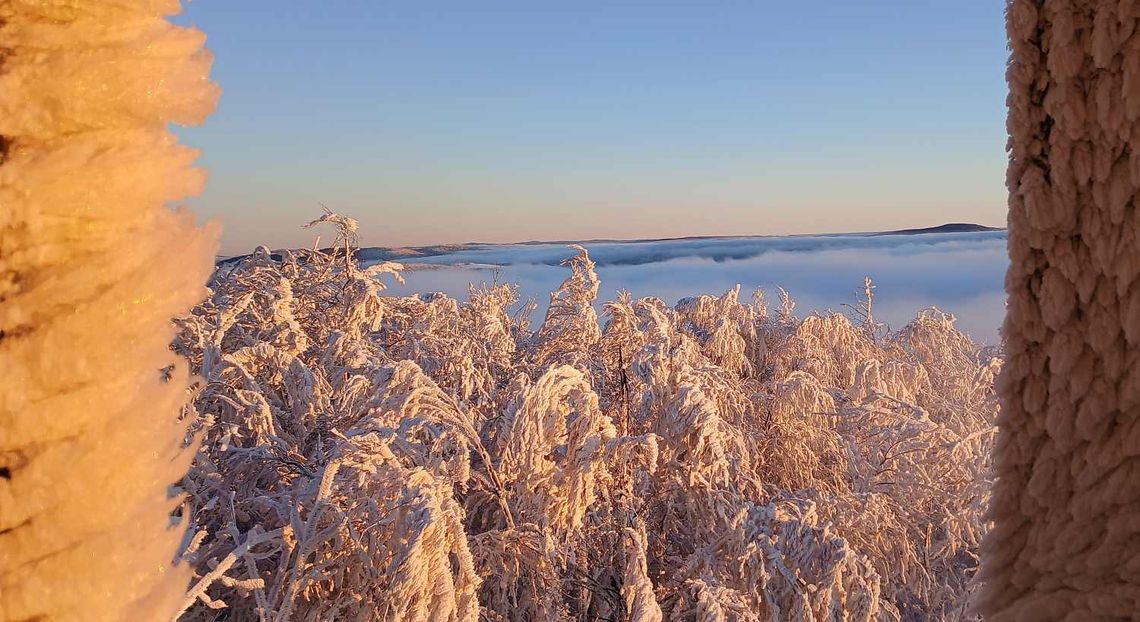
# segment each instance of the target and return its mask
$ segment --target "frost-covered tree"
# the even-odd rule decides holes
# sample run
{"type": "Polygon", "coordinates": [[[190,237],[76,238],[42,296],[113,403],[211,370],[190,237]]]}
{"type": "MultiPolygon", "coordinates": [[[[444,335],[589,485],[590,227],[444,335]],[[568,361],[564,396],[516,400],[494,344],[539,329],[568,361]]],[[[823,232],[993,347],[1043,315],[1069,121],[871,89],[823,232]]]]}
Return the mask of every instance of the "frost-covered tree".
{"type": "Polygon", "coordinates": [[[1008,175],[1010,268],[1007,276],[1008,314],[1003,330],[1009,357],[999,384],[1003,405],[996,456],[997,480],[991,516],[996,524],[985,545],[983,611],[992,620],[1135,619],[1140,607],[1140,391],[1140,222],[1136,203],[1140,193],[1140,3],[1111,0],[1013,0],[1007,7],[1008,35],[1012,53],[1008,71],[1010,152],[1008,175]]]}
{"type": "Polygon", "coordinates": [[[196,571],[183,620],[214,620],[224,607],[232,619],[648,620],[887,620],[962,619],[969,603],[991,480],[988,464],[996,405],[991,379],[999,363],[954,328],[952,316],[930,309],[896,333],[869,331],[840,315],[795,318],[788,294],[777,317],[738,299],[738,290],[668,304],[624,295],[604,305],[606,328],[600,331],[593,304],[600,282],[583,248],[568,263],[570,274],[537,336],[507,308],[518,300],[511,286],[475,287],[463,301],[440,294],[388,297],[379,276],[399,272],[394,264],[357,267],[350,244],[341,251],[257,252],[215,273],[208,299],[182,320],[176,347],[204,377],[188,415],[205,440],[185,485],[194,535],[183,554],[196,571]]]}
{"type": "Polygon", "coordinates": [[[188,570],[172,565],[183,531],[169,520],[179,502],[168,490],[185,472],[193,453],[182,449],[185,430],[177,418],[187,387],[186,367],[167,348],[174,331],[170,318],[199,301],[214,258],[216,231],[198,229],[189,213],[167,209],[166,203],[199,191],[204,173],[190,167],[197,152],[179,145],[167,124],[197,124],[213,109],[219,90],[207,80],[211,61],[200,32],[171,24],[164,18],[180,10],[179,0],[0,0],[0,311],[0,620],[163,620],[174,614],[189,578],[188,570]]]}
{"type": "Polygon", "coordinates": [[[571,245],[579,253],[561,262],[571,268],[571,274],[558,289],[551,293],[545,320],[534,338],[533,347],[533,362],[540,367],[558,363],[572,364],[584,369],[592,367],[587,355],[588,351],[600,338],[597,314],[593,306],[599,290],[600,282],[594,270],[595,265],[584,246],[571,245]]]}

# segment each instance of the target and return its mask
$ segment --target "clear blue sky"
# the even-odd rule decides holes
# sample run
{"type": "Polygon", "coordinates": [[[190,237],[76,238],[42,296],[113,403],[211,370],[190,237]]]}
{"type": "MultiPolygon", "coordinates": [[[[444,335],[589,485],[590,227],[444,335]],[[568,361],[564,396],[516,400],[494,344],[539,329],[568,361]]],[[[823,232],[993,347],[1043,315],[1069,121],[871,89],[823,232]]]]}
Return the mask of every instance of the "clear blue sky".
{"type": "Polygon", "coordinates": [[[765,2],[455,2],[355,0],[194,0],[177,20],[203,28],[216,55],[214,76],[225,90],[218,111],[204,126],[181,132],[187,142],[201,148],[212,179],[205,195],[190,202],[198,213],[224,222],[223,253],[241,252],[260,242],[275,246],[307,244],[313,234],[297,227],[318,213],[317,201],[360,219],[362,243],[376,245],[610,237],[765,234],[872,230],[968,221],[1001,226],[1005,220],[1004,37],[1002,0],[833,0],[765,2]]]}

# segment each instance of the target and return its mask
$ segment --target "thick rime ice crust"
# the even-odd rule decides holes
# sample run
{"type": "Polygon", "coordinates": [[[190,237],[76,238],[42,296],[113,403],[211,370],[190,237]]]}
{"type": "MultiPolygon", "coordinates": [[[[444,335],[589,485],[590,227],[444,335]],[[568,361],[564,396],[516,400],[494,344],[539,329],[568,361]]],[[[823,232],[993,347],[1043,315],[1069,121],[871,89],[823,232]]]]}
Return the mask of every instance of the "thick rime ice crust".
{"type": "Polygon", "coordinates": [[[1140,284],[1140,219],[1135,208],[1140,189],[1140,2],[1124,0],[1015,0],[1008,5],[1008,32],[1013,56],[1009,67],[1010,199],[1007,339],[1008,363],[999,381],[1002,402],[992,514],[995,525],[984,546],[982,611],[994,620],[1133,618],[1140,610],[1140,284]]]}
{"type": "MultiPolygon", "coordinates": [[[[381,278],[398,277],[400,265],[388,263],[361,269],[343,252],[285,251],[276,255],[262,249],[215,272],[209,298],[183,319],[175,347],[203,377],[188,416],[203,437],[202,449],[183,486],[190,498],[192,533],[182,557],[196,569],[184,621],[243,620],[341,620],[679,620],[724,621],[962,619],[970,598],[991,484],[989,464],[997,405],[992,382],[1001,362],[954,329],[952,317],[930,309],[893,334],[873,322],[870,304],[859,305],[859,324],[839,315],[794,318],[790,297],[770,316],[762,297],[741,303],[738,291],[687,299],[670,309],[658,299],[622,297],[604,305],[604,330],[593,307],[600,283],[586,250],[578,247],[541,327],[531,331],[512,285],[473,287],[465,302],[439,294],[384,296],[381,278]]],[[[326,214],[342,241],[351,238],[352,221],[326,214]]]]}
{"type": "Polygon", "coordinates": [[[168,348],[174,329],[170,319],[202,298],[215,247],[216,232],[197,229],[191,216],[169,210],[165,203],[198,191],[204,175],[190,167],[196,152],[178,145],[166,124],[199,122],[212,110],[219,91],[206,79],[211,61],[199,32],[173,26],[163,16],[179,11],[178,0],[0,0],[0,239],[0,620],[160,620],[173,615],[190,575],[172,564],[184,530],[172,527],[170,516],[178,502],[168,492],[186,470],[193,453],[181,449],[186,427],[176,422],[189,380],[184,364],[163,372],[178,361],[168,348]]]}

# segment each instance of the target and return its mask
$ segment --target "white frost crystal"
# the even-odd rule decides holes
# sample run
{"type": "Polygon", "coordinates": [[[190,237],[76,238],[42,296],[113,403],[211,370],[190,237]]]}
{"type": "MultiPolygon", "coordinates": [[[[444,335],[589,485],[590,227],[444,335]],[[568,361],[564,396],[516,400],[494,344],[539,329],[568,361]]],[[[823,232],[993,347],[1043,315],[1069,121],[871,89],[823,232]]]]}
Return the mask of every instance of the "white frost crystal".
{"type": "Polygon", "coordinates": [[[931,309],[896,334],[868,330],[836,315],[795,319],[788,298],[779,317],[769,319],[762,303],[742,304],[737,290],[668,307],[656,299],[624,296],[605,305],[606,327],[600,331],[593,305],[599,282],[584,248],[578,248],[543,326],[531,332],[511,285],[473,287],[466,302],[438,294],[385,297],[380,275],[399,275],[394,263],[360,269],[339,243],[334,251],[259,251],[216,272],[210,298],[186,317],[176,346],[204,376],[193,408],[205,442],[184,487],[190,496],[194,537],[183,556],[195,567],[194,591],[184,600],[184,620],[214,621],[223,607],[234,620],[662,620],[876,620],[963,619],[969,602],[990,486],[989,460],[996,404],[991,381],[998,363],[953,327],[952,317],[931,309]]]}
{"type": "Polygon", "coordinates": [[[178,144],[167,123],[197,124],[212,110],[219,91],[207,79],[211,60],[200,32],[171,25],[164,17],[180,10],[179,0],[0,0],[0,347],[0,620],[161,620],[173,614],[190,575],[172,565],[183,531],[171,527],[169,516],[178,503],[167,491],[183,474],[193,454],[181,449],[185,428],[176,420],[188,386],[184,364],[166,381],[161,370],[178,361],[167,348],[174,331],[170,319],[199,300],[212,263],[217,231],[198,229],[189,214],[168,210],[166,203],[199,191],[204,175],[190,166],[197,153],[178,144]]]}

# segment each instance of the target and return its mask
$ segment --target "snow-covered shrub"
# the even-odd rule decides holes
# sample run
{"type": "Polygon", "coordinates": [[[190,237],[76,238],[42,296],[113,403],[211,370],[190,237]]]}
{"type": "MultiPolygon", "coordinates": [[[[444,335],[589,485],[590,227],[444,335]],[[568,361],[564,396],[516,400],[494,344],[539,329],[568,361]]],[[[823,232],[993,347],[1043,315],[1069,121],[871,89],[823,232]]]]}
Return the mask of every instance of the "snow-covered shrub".
{"type": "Polygon", "coordinates": [[[570,364],[585,369],[590,367],[590,355],[592,348],[599,340],[601,335],[596,312],[593,305],[599,291],[600,283],[586,249],[580,246],[573,246],[579,253],[563,262],[572,269],[571,275],[552,293],[545,320],[531,343],[533,364],[540,369],[553,364],[570,364]]]}
{"type": "Polygon", "coordinates": [[[185,620],[212,620],[221,606],[241,619],[660,620],[905,620],[962,618],[970,597],[990,485],[989,462],[995,412],[992,380],[999,363],[954,329],[951,317],[932,310],[893,335],[833,314],[796,319],[790,296],[771,317],[762,298],[743,304],[737,292],[688,299],[671,308],[658,299],[623,296],[603,306],[604,328],[593,307],[599,284],[587,252],[580,247],[542,325],[531,334],[512,286],[473,287],[466,302],[437,294],[385,297],[380,274],[399,274],[394,264],[360,268],[349,245],[337,251],[258,252],[216,272],[209,299],[182,320],[176,347],[203,376],[191,413],[205,441],[186,483],[193,534],[183,555],[198,569],[185,620]]]}
{"type": "Polygon", "coordinates": [[[219,90],[208,80],[211,58],[198,31],[173,25],[165,17],[180,10],[179,0],[7,0],[0,3],[0,295],[0,620],[163,620],[174,614],[188,580],[189,568],[172,566],[184,526],[171,525],[170,514],[178,504],[169,488],[184,475],[194,452],[181,449],[186,427],[176,419],[188,387],[186,364],[167,349],[174,330],[170,319],[201,300],[216,248],[216,229],[199,229],[189,213],[168,209],[165,204],[199,192],[205,175],[191,166],[198,153],[179,144],[168,124],[199,124],[213,109],[219,90]]]}

